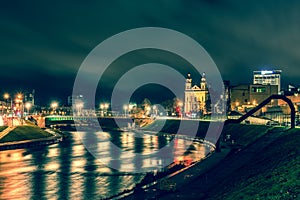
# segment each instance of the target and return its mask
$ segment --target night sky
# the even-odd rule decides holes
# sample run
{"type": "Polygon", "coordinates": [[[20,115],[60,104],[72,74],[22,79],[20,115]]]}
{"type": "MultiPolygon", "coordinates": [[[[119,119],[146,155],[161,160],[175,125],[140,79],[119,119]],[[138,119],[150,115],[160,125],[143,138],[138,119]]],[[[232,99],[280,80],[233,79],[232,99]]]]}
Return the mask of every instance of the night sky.
{"type": "MultiPolygon", "coordinates": [[[[73,83],[78,69],[85,58],[94,47],[107,38],[125,30],[141,27],[162,27],[176,30],[193,38],[205,48],[217,65],[224,80],[230,80],[232,84],[245,83],[252,83],[252,70],[271,69],[283,69],[283,87],[288,84],[299,85],[300,72],[299,68],[300,60],[300,2],[295,0],[285,1],[270,0],[262,1],[255,0],[251,1],[189,0],[140,1],[136,0],[124,1],[111,1],[81,0],[63,1],[54,0],[50,1],[2,1],[0,8],[0,50],[1,54],[0,65],[0,93],[35,89],[37,104],[47,104],[53,99],[60,99],[65,100],[72,92],[73,83]]],[[[118,67],[121,71],[128,67],[148,61],[154,61],[164,63],[174,67],[188,65],[183,61],[165,52],[149,51],[151,52],[138,52],[134,55],[130,55],[125,59],[115,62],[115,72],[108,75],[104,81],[108,88],[112,88],[112,83],[118,76],[118,67]]],[[[100,98],[106,99],[109,91],[101,93],[100,98]]],[[[186,73],[189,69],[179,69],[181,73],[186,73]]]]}

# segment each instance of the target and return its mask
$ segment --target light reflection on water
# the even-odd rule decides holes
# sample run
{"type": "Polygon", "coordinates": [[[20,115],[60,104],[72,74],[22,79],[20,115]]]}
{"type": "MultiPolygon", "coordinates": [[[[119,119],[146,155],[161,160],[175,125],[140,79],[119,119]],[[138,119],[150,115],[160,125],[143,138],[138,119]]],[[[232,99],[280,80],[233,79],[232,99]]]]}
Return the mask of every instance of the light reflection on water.
{"type": "MultiPolygon", "coordinates": [[[[35,149],[23,149],[3,151],[0,152],[0,199],[86,199],[98,199],[117,194],[127,189],[131,189],[144,178],[144,174],[126,173],[122,171],[133,171],[138,168],[150,168],[155,165],[162,165],[164,161],[151,158],[137,161],[134,156],[131,157],[127,154],[111,155],[109,139],[125,151],[130,151],[147,155],[153,150],[157,150],[165,145],[171,140],[170,137],[161,137],[150,135],[146,135],[142,138],[136,138],[133,133],[127,132],[106,132],[104,133],[96,133],[95,136],[102,141],[96,145],[98,154],[101,155],[101,159],[110,162],[116,162],[120,167],[121,171],[116,171],[107,167],[88,152],[82,144],[80,138],[77,133],[71,133],[67,141],[46,147],[39,147],[35,149]]],[[[184,161],[190,162],[202,159],[209,152],[209,148],[199,143],[194,143],[188,153],[184,153],[186,146],[186,141],[176,138],[174,144],[176,149],[174,161],[179,163],[184,161]]]]}

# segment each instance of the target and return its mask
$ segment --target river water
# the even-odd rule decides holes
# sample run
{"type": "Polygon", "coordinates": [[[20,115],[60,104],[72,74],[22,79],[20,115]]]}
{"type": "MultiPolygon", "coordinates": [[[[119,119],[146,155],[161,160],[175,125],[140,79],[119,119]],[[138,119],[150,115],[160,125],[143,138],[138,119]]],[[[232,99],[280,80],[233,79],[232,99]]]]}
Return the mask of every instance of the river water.
{"type": "MultiPolygon", "coordinates": [[[[130,151],[143,154],[159,149],[168,144],[173,139],[169,136],[155,136],[146,134],[141,138],[135,137],[135,134],[130,132],[114,132],[82,133],[68,132],[69,136],[67,140],[59,144],[28,149],[23,149],[0,151],[0,200],[15,199],[75,199],[97,199],[106,198],[116,194],[120,193],[126,189],[131,189],[145,177],[145,173],[134,173],[135,168],[147,168],[153,165],[165,165],[163,160],[153,158],[139,162],[133,162],[135,157],[122,157],[122,155],[112,157],[109,153],[109,141],[104,140],[98,145],[102,147],[98,149],[103,159],[117,162],[120,170],[115,170],[108,167],[89,153],[84,146],[81,141],[82,134],[94,134],[98,139],[106,135],[114,143],[125,151],[130,151]]],[[[187,163],[203,159],[210,150],[210,147],[197,142],[193,143],[192,148],[189,148],[188,153],[184,153],[187,148],[187,141],[180,139],[175,139],[176,151],[174,154],[174,162],[187,163]]]]}

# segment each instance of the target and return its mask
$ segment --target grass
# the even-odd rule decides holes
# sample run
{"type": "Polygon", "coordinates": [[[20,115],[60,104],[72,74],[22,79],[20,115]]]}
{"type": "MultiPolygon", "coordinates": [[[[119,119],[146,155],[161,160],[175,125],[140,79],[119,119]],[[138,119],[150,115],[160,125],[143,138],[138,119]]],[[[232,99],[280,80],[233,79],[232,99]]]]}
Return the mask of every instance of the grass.
{"type": "MultiPolygon", "coordinates": [[[[269,145],[261,152],[257,154],[248,162],[241,167],[236,169],[233,173],[218,182],[206,195],[205,199],[216,200],[240,200],[244,199],[248,200],[277,200],[300,199],[300,129],[293,129],[286,132],[269,145]]],[[[229,124],[223,127],[223,136],[230,134],[236,145],[246,146],[254,142],[269,131],[273,132],[284,131],[284,129],[279,127],[270,127],[261,125],[229,124]]],[[[179,122],[170,120],[166,122],[163,129],[171,127],[175,130],[179,122]]],[[[158,124],[154,123],[146,128],[154,129],[163,123],[158,124]]],[[[206,127],[205,122],[200,122],[200,127],[206,127]]],[[[239,163],[239,159],[243,159],[242,157],[232,161],[239,163]]]]}
{"type": "Polygon", "coordinates": [[[7,128],[7,126],[0,126],[0,132],[7,128]]]}
{"type": "Polygon", "coordinates": [[[222,135],[223,134],[225,136],[229,134],[231,135],[231,139],[233,139],[235,143],[243,146],[246,146],[251,143],[255,141],[262,136],[269,130],[270,130],[270,127],[262,125],[255,125],[235,124],[229,124],[225,126],[224,126],[222,135]]]}
{"type": "Polygon", "coordinates": [[[52,136],[52,135],[38,127],[34,126],[21,126],[17,127],[7,135],[5,137],[0,140],[0,143],[18,141],[20,141],[34,139],[44,138],[52,136]]]}
{"type": "Polygon", "coordinates": [[[259,200],[264,199],[277,200],[300,199],[300,129],[295,129],[289,131],[264,149],[264,152],[255,156],[251,161],[233,173],[232,176],[228,177],[217,185],[209,193],[209,199],[225,199],[231,200],[250,199],[259,200]]]}

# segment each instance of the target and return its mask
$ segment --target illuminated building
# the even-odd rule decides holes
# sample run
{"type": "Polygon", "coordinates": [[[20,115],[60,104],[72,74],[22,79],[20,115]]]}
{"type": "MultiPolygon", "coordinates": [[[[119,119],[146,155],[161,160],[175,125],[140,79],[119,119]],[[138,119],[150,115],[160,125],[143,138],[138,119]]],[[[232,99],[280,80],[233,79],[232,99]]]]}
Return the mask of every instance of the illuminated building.
{"type": "Polygon", "coordinates": [[[205,73],[203,73],[202,76],[201,80],[200,85],[193,85],[192,87],[192,79],[190,74],[187,75],[185,86],[185,96],[184,111],[186,114],[191,113],[198,113],[200,112],[204,114],[207,113],[206,107],[206,103],[209,98],[209,95],[207,86],[206,82],[205,73]]]}
{"type": "Polygon", "coordinates": [[[264,70],[262,71],[254,71],[253,74],[253,84],[270,85],[274,85],[278,86],[278,93],[280,92],[281,88],[281,75],[282,71],[280,70],[270,70],[266,71],[264,70]]]}
{"type": "MultiPolygon", "coordinates": [[[[236,86],[235,86],[231,88],[231,110],[235,110],[244,111],[248,108],[252,108],[256,106],[266,99],[270,96],[278,93],[278,86],[276,85],[272,85],[252,84],[250,85],[244,84],[236,86]]],[[[279,101],[276,100],[272,101],[271,106],[275,106],[279,103],[277,102],[279,101]]]]}

